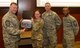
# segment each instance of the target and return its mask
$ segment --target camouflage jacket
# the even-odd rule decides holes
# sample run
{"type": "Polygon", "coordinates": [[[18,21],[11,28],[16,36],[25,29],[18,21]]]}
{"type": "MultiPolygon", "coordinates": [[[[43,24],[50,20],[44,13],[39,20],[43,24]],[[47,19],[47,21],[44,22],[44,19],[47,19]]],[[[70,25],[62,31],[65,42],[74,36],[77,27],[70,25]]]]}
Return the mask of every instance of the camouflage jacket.
{"type": "Polygon", "coordinates": [[[43,30],[42,32],[43,25],[44,23],[42,19],[37,19],[33,21],[33,29],[32,27],[33,31],[32,34],[32,39],[36,39],[41,40],[43,37],[43,30]]]}
{"type": "Polygon", "coordinates": [[[66,32],[71,34],[72,32],[72,34],[77,35],[77,34],[79,30],[79,26],[77,20],[72,16],[70,15],[66,17],[63,17],[63,29],[65,34],[66,32]]]}
{"type": "Polygon", "coordinates": [[[20,38],[19,36],[21,32],[19,29],[19,22],[16,16],[16,15],[13,14],[9,12],[8,12],[3,16],[2,20],[2,24],[3,32],[3,37],[4,43],[10,44],[9,43],[18,41],[20,38]]]}
{"type": "Polygon", "coordinates": [[[48,12],[49,13],[45,12],[42,14],[42,17],[44,21],[44,25],[43,30],[45,29],[46,30],[55,30],[59,28],[61,24],[61,20],[59,16],[58,16],[56,12],[52,11],[48,12]]]}

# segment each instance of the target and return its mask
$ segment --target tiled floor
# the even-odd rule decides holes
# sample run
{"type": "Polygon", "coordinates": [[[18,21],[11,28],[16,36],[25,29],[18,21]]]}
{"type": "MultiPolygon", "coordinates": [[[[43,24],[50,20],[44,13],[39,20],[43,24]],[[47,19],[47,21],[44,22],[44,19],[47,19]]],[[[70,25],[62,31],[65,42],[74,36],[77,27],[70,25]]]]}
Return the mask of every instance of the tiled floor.
{"type": "MultiPolygon", "coordinates": [[[[74,48],[80,48],[80,41],[77,41],[75,44],[74,48]]],[[[32,48],[32,46],[31,45],[27,45],[25,46],[21,46],[18,48],[32,48]]],[[[58,44],[56,48],[62,48],[62,44],[58,44]]]]}
{"type": "MultiPolygon", "coordinates": [[[[75,44],[74,48],[80,48],[80,41],[77,41],[75,44]]],[[[56,48],[62,48],[62,44],[58,44],[56,48]]]]}

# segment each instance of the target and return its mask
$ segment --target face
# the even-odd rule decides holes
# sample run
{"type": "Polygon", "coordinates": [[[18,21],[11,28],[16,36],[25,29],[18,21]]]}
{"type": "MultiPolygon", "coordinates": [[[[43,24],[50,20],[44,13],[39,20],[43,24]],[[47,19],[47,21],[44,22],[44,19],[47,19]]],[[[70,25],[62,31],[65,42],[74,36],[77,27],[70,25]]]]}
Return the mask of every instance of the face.
{"type": "Polygon", "coordinates": [[[40,18],[40,12],[39,11],[35,11],[35,16],[36,20],[38,18],[40,18]]]}
{"type": "Polygon", "coordinates": [[[51,5],[49,4],[45,4],[45,9],[46,11],[50,11],[51,7],[51,5]]]}
{"type": "Polygon", "coordinates": [[[63,11],[64,15],[68,15],[69,13],[69,9],[67,8],[63,8],[63,11]]]}
{"type": "Polygon", "coordinates": [[[17,5],[13,4],[10,6],[10,9],[11,13],[15,14],[17,11],[17,5]]]}

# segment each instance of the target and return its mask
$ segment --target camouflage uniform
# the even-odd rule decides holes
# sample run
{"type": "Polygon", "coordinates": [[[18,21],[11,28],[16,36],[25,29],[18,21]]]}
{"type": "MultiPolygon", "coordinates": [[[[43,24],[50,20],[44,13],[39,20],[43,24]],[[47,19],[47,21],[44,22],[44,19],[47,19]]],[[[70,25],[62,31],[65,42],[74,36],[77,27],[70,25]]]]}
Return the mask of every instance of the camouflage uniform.
{"type": "Polygon", "coordinates": [[[42,48],[43,38],[43,30],[42,32],[43,25],[44,23],[42,19],[37,19],[33,21],[33,26],[32,30],[33,28],[32,33],[32,44],[33,48],[42,48]]]}
{"type": "Polygon", "coordinates": [[[44,45],[43,43],[44,48],[55,48],[57,43],[57,38],[56,33],[57,35],[56,30],[56,29],[60,27],[61,23],[61,19],[59,17],[55,12],[51,11],[50,12],[46,13],[48,12],[44,12],[42,15],[43,20],[44,20],[43,33],[44,39],[43,37],[44,41],[44,45]]]}
{"type": "Polygon", "coordinates": [[[21,32],[20,33],[19,26],[19,22],[16,16],[13,14],[9,12],[8,12],[3,16],[2,21],[3,32],[3,36],[4,44],[5,48],[17,48],[18,47],[16,43],[17,43],[17,41],[21,38],[19,36],[21,32]]]}
{"type": "Polygon", "coordinates": [[[63,37],[63,48],[73,48],[75,39],[75,37],[77,34],[79,30],[78,22],[77,21],[73,16],[69,15],[67,17],[63,17],[63,28],[64,32],[63,37]]]}

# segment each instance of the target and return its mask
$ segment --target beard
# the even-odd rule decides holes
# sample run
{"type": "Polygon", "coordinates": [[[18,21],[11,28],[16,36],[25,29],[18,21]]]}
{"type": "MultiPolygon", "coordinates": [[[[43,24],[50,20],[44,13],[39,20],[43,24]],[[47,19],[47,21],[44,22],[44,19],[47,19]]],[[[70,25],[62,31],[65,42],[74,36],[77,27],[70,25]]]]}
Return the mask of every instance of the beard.
{"type": "Polygon", "coordinates": [[[69,13],[63,15],[66,16],[64,17],[68,16],[69,13]]]}

